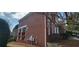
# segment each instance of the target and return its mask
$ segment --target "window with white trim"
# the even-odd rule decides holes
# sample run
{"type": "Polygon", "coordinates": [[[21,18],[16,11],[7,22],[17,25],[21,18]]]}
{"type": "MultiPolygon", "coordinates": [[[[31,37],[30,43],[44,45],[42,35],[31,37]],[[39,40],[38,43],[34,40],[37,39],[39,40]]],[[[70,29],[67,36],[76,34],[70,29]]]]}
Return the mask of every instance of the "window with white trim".
{"type": "Polygon", "coordinates": [[[27,26],[23,26],[19,28],[18,31],[18,39],[24,40],[25,38],[25,34],[28,30],[28,27],[27,26]]]}
{"type": "Polygon", "coordinates": [[[47,20],[48,30],[48,35],[50,35],[50,26],[51,28],[50,23],[50,19],[47,20]]]}
{"type": "Polygon", "coordinates": [[[55,32],[53,33],[58,34],[59,34],[59,27],[56,26],[55,28],[55,32]]]}
{"type": "Polygon", "coordinates": [[[26,27],[23,27],[22,30],[22,40],[26,39],[25,38],[26,27]]]}
{"type": "Polygon", "coordinates": [[[18,39],[21,39],[21,29],[18,29],[18,39]]]}

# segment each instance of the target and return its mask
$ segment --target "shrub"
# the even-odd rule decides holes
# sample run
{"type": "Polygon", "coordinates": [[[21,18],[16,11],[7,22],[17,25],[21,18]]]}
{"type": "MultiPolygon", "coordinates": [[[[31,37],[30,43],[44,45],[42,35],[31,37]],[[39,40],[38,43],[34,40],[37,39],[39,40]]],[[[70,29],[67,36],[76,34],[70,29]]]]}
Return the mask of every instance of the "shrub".
{"type": "Polygon", "coordinates": [[[0,47],[5,47],[7,44],[7,42],[10,36],[10,31],[8,23],[2,19],[0,19],[0,47]]]}

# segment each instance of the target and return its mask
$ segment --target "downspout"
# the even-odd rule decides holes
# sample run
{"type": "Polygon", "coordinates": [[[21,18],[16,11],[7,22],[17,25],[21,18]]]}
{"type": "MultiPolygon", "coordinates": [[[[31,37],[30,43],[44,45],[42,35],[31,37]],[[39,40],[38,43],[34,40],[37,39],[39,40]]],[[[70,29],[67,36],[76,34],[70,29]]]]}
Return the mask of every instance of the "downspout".
{"type": "Polygon", "coordinates": [[[45,37],[44,35],[45,41],[45,48],[47,45],[47,30],[46,23],[47,25],[46,16],[44,14],[44,26],[45,24],[44,33],[45,37]]]}

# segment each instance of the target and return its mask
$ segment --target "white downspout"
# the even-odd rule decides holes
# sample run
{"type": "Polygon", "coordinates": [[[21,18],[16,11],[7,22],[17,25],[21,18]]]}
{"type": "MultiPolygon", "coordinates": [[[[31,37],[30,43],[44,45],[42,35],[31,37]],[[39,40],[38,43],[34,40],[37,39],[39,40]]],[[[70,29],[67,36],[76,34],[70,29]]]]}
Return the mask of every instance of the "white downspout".
{"type": "Polygon", "coordinates": [[[46,34],[46,16],[44,16],[44,27],[45,25],[44,32],[45,37],[44,35],[45,40],[44,44],[45,42],[45,48],[47,45],[46,34]]]}

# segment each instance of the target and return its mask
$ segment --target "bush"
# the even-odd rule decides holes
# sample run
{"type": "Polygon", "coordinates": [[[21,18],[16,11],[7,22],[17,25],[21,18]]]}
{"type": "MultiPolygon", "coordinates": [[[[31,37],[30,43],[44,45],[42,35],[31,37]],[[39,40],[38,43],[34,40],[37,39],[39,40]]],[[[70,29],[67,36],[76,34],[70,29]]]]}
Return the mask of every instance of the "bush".
{"type": "Polygon", "coordinates": [[[72,36],[72,31],[66,31],[66,35],[68,36],[72,36]]]}
{"type": "Polygon", "coordinates": [[[8,39],[10,38],[10,31],[8,23],[2,19],[0,19],[0,47],[6,47],[8,39]]]}
{"type": "Polygon", "coordinates": [[[16,41],[16,38],[11,36],[9,40],[8,38],[8,42],[16,41]]]}

